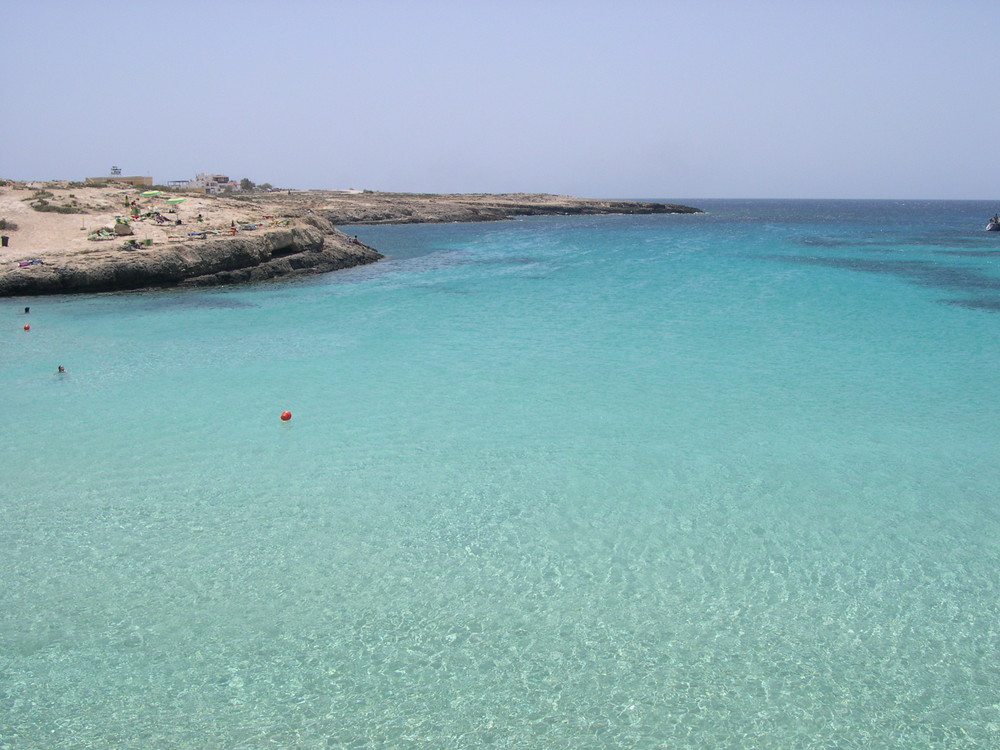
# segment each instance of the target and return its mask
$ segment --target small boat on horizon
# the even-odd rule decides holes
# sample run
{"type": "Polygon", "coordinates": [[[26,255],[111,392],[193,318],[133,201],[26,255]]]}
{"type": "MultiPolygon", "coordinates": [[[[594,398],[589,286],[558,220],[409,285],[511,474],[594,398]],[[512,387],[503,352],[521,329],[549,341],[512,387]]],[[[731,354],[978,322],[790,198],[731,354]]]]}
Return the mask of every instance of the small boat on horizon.
{"type": "Polygon", "coordinates": [[[986,231],[1000,231],[1000,214],[996,214],[991,218],[986,226],[986,231]]]}

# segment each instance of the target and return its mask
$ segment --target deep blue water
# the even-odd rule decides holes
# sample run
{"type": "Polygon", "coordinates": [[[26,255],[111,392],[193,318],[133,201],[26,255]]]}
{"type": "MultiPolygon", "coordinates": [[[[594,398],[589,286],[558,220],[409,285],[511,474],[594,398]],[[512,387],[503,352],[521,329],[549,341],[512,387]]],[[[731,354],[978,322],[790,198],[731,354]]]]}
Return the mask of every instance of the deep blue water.
{"type": "Polygon", "coordinates": [[[993,203],[909,201],[689,201],[706,215],[547,217],[488,224],[348,228],[389,256],[379,264],[300,281],[223,289],[7,300],[0,309],[0,397],[5,415],[0,515],[0,748],[513,747],[575,748],[985,748],[1000,745],[1000,398],[1000,236],[982,231],[993,203]]]}

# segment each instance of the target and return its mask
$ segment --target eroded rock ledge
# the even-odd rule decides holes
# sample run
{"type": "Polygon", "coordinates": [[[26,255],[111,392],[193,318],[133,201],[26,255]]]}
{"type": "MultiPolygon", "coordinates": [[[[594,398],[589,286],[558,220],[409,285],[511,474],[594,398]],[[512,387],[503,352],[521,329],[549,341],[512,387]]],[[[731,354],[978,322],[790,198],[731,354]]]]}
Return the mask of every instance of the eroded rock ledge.
{"type": "Polygon", "coordinates": [[[261,281],[273,278],[332,271],[373,262],[382,257],[377,251],[330,227],[327,231],[305,224],[242,235],[155,246],[113,254],[97,259],[81,255],[54,262],[14,268],[0,275],[0,296],[8,296],[120,291],[161,287],[200,286],[261,281]]]}

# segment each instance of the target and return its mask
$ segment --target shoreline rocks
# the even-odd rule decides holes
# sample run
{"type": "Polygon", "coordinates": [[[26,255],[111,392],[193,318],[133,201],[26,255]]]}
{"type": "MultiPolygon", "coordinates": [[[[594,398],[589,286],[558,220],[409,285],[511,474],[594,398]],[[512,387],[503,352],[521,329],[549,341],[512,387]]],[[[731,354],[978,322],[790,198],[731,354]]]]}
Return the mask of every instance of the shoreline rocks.
{"type": "Polygon", "coordinates": [[[336,230],[326,234],[312,226],[295,226],[290,228],[262,230],[252,235],[214,238],[160,246],[142,247],[97,261],[74,261],[71,257],[59,263],[43,263],[13,268],[0,274],[0,296],[30,296],[35,295],[127,291],[150,288],[201,286],[264,281],[275,278],[332,271],[378,261],[383,256],[375,250],[336,230]]]}

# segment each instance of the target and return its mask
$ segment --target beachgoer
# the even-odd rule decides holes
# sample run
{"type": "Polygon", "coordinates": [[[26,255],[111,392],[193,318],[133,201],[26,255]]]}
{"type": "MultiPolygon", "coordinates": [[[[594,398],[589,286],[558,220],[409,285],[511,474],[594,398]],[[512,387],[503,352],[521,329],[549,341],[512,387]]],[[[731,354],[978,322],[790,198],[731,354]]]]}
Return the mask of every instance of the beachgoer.
{"type": "Polygon", "coordinates": [[[25,314],[29,314],[30,311],[30,307],[26,307],[25,306],[24,311],[25,314]]]}
{"type": "Polygon", "coordinates": [[[59,365],[57,370],[55,374],[66,374],[66,371],[64,367],[65,366],[59,365]]]}

